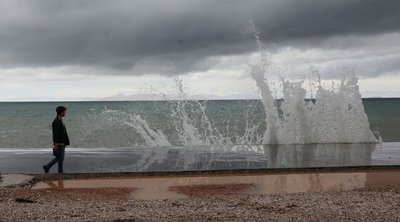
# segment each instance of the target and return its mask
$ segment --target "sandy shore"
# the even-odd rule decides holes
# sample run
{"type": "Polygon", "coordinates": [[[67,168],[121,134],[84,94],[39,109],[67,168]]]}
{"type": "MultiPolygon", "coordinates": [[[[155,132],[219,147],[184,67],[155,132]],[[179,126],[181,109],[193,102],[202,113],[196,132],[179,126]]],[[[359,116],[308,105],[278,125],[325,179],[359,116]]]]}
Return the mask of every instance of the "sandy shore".
{"type": "Polygon", "coordinates": [[[317,192],[280,195],[264,195],[245,193],[246,188],[251,190],[251,186],[242,184],[234,185],[226,185],[171,187],[174,191],[187,195],[189,198],[179,199],[157,200],[137,200],[129,197],[135,190],[126,188],[104,189],[31,190],[31,185],[5,188],[0,188],[0,221],[399,221],[400,215],[400,187],[388,187],[340,192],[317,192]]]}

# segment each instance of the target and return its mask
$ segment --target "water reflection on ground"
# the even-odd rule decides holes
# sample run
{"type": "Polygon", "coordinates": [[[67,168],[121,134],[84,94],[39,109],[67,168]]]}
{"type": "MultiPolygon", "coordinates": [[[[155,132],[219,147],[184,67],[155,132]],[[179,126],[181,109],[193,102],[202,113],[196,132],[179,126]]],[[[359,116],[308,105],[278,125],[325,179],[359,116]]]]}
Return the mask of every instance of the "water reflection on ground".
{"type": "Polygon", "coordinates": [[[343,166],[362,166],[371,165],[372,155],[378,144],[368,143],[364,144],[321,144],[299,145],[272,145],[264,146],[265,152],[269,158],[267,168],[293,168],[316,167],[343,166]]]}
{"type": "Polygon", "coordinates": [[[266,194],[284,194],[308,192],[345,191],[363,188],[370,188],[391,185],[400,185],[400,171],[392,170],[387,171],[357,172],[332,172],[320,173],[260,174],[254,175],[248,174],[196,176],[170,176],[125,178],[91,179],[49,181],[41,182],[35,185],[32,189],[39,190],[66,190],[112,188],[133,188],[134,192],[130,196],[136,199],[157,199],[180,198],[187,197],[181,193],[188,195],[199,195],[211,193],[219,193],[217,189],[224,189],[224,187],[229,187],[234,190],[235,186],[247,188],[238,190],[243,193],[266,194]]]}

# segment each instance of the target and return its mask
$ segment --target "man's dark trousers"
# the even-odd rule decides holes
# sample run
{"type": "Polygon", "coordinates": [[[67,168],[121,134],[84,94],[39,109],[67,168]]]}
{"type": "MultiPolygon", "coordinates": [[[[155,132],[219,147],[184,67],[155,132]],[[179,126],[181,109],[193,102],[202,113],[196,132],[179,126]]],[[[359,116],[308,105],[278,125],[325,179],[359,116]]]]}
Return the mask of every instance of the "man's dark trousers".
{"type": "Polygon", "coordinates": [[[63,164],[65,153],[65,147],[67,146],[62,146],[58,145],[56,149],[53,149],[53,155],[56,157],[53,160],[46,165],[44,166],[48,169],[49,169],[56,163],[58,163],[58,173],[63,173],[63,164]]]}

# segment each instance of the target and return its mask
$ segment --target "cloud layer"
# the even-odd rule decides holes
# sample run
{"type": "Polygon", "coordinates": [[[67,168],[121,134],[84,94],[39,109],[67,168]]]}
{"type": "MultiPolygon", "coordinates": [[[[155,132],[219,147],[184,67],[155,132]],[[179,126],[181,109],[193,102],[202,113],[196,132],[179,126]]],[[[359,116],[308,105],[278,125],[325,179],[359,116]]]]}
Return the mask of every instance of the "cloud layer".
{"type": "MultiPolygon", "coordinates": [[[[310,49],[320,50],[322,57],[324,50],[332,52],[338,51],[351,53],[357,61],[367,56],[373,60],[372,54],[384,51],[384,55],[380,54],[373,71],[365,76],[375,76],[390,71],[399,71],[400,67],[396,63],[399,56],[399,47],[393,49],[394,39],[400,31],[400,1],[394,0],[377,1],[373,0],[272,0],[268,1],[260,0],[241,1],[237,0],[156,0],[140,1],[120,0],[116,1],[100,0],[95,1],[61,0],[1,0],[0,5],[0,67],[4,69],[27,68],[79,67],[92,69],[92,74],[127,75],[159,74],[164,75],[210,70],[222,62],[217,59],[212,59],[246,54],[255,50],[255,45],[247,29],[251,19],[260,31],[260,36],[264,43],[278,43],[274,50],[290,47],[309,52],[310,49]],[[365,52],[358,55],[351,48],[365,52]]],[[[349,58],[342,63],[350,64],[353,58],[349,58]]],[[[325,64],[332,62],[330,58],[325,64]]]]}

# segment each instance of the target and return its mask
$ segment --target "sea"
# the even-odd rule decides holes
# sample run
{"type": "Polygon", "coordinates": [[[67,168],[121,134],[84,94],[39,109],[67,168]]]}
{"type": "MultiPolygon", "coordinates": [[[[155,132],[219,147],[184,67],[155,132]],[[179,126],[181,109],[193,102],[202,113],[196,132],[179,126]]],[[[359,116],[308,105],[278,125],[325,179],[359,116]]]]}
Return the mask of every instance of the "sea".
{"type": "MultiPolygon", "coordinates": [[[[0,102],[0,148],[47,148],[52,146],[51,124],[56,115],[55,108],[60,105],[67,106],[67,113],[65,120],[72,148],[103,148],[144,146],[145,147],[191,146],[211,145],[215,147],[223,145],[262,145],[266,128],[266,116],[262,100],[203,100],[201,101],[133,101],[111,102],[0,102]]],[[[369,122],[369,128],[374,134],[377,140],[385,142],[400,142],[400,98],[368,98],[362,100],[363,106],[369,122]]]]}

